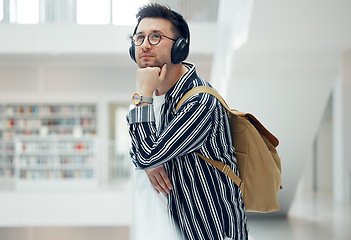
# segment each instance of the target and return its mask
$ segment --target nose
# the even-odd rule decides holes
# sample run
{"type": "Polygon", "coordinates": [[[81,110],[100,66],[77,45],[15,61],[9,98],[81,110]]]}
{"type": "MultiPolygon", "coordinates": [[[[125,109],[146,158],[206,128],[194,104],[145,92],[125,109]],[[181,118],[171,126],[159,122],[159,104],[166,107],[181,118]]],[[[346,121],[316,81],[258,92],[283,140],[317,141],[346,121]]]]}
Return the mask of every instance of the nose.
{"type": "Polygon", "coordinates": [[[149,36],[145,36],[145,38],[143,42],[140,46],[142,49],[150,49],[151,47],[151,45],[149,41],[149,36]]]}

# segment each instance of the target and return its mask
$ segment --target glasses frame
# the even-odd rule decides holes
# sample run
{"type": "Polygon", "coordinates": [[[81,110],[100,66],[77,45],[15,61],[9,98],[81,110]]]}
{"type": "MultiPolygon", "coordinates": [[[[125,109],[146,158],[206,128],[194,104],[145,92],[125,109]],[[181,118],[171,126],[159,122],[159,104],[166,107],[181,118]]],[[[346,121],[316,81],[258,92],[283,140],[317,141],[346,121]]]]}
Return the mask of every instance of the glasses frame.
{"type": "Polygon", "coordinates": [[[162,37],[164,37],[171,40],[176,41],[176,39],[171,38],[165,35],[152,32],[153,33],[147,34],[149,35],[137,34],[133,34],[135,35],[131,36],[132,44],[135,46],[141,46],[144,42],[146,38],[147,35],[147,41],[148,39],[149,44],[154,46],[159,44],[162,39],[162,37]],[[151,34],[155,34],[160,35],[160,38],[158,42],[154,44],[151,43],[149,38],[151,34]],[[136,35],[140,35],[145,37],[144,38],[140,44],[135,44],[134,38],[136,35]]]}

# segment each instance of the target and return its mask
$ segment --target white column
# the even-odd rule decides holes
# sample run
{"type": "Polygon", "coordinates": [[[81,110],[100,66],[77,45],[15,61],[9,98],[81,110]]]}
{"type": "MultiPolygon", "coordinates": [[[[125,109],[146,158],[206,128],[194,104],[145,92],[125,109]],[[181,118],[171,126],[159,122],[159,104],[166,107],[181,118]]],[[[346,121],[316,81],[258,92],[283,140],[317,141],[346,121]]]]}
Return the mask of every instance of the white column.
{"type": "Polygon", "coordinates": [[[335,83],[333,95],[334,95],[334,103],[333,110],[334,126],[333,124],[334,132],[333,140],[334,170],[333,195],[335,201],[345,202],[350,200],[351,176],[351,125],[351,50],[347,50],[344,54],[342,59],[340,76],[338,78],[335,83]]]}
{"type": "Polygon", "coordinates": [[[231,74],[235,50],[239,49],[248,39],[249,26],[253,4],[253,0],[221,0],[219,5],[217,25],[218,25],[216,35],[217,37],[214,57],[212,66],[211,77],[211,83],[224,98],[226,98],[228,87],[228,83],[232,78],[231,74]]]}

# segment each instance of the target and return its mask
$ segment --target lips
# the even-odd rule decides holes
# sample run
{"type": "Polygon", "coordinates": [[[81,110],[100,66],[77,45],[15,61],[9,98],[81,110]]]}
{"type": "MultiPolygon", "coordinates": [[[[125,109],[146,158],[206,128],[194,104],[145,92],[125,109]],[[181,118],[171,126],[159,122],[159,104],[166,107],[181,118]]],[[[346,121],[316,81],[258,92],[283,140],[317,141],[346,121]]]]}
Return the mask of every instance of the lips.
{"type": "Polygon", "coordinates": [[[143,54],[142,53],[141,58],[149,58],[154,57],[152,55],[148,54],[143,54]]]}
{"type": "Polygon", "coordinates": [[[142,55],[141,53],[141,58],[147,58],[154,57],[152,54],[144,53],[142,55]]]}

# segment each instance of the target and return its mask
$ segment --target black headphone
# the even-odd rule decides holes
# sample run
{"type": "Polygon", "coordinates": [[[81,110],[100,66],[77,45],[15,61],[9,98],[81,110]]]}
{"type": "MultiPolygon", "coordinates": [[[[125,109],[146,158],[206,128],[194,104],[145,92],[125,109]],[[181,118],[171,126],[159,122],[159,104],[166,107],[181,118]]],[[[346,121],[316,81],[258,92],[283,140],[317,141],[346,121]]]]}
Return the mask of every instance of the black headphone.
{"type": "MultiPolygon", "coordinates": [[[[178,13],[174,11],[172,11],[180,21],[183,28],[184,28],[186,36],[185,37],[187,38],[181,37],[177,38],[174,44],[173,45],[171,52],[171,60],[173,64],[177,64],[183,61],[188,57],[189,51],[190,33],[188,25],[183,16],[178,13]]],[[[135,47],[133,43],[132,42],[129,51],[130,56],[136,63],[135,52],[135,47]]],[[[139,22],[135,28],[134,31],[133,35],[135,34],[140,21],[139,22]]]]}

